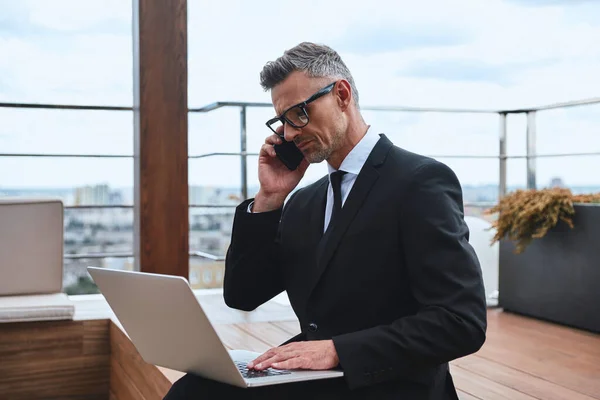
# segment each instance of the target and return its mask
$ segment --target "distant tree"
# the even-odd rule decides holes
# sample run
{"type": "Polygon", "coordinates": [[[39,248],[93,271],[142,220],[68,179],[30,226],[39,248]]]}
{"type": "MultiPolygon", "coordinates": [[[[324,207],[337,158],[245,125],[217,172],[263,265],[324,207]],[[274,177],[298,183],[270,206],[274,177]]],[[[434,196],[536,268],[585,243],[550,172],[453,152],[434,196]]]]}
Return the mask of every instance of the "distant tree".
{"type": "Polygon", "coordinates": [[[94,294],[99,294],[100,292],[95,284],[89,277],[85,276],[78,277],[78,283],[65,287],[65,293],[68,295],[94,294]]]}

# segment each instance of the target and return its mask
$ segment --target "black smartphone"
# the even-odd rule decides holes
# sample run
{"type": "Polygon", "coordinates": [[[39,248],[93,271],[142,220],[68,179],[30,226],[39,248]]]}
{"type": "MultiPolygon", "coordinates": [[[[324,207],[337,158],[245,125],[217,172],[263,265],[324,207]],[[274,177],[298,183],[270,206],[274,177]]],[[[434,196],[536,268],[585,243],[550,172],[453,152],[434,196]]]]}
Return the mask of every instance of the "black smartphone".
{"type": "Polygon", "coordinates": [[[292,171],[297,169],[304,157],[303,153],[298,149],[294,142],[289,142],[285,140],[283,136],[280,136],[282,143],[280,144],[275,144],[274,148],[278,157],[288,169],[292,171]]]}

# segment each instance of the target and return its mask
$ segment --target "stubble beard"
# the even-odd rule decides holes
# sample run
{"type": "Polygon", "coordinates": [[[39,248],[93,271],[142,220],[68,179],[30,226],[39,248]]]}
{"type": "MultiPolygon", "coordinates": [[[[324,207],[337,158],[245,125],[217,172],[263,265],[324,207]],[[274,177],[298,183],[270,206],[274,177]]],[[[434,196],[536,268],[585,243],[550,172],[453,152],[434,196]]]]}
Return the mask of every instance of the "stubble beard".
{"type": "Polygon", "coordinates": [[[304,154],[306,159],[309,163],[320,163],[328,159],[337,149],[341,148],[343,141],[342,141],[344,134],[343,130],[338,128],[332,138],[331,146],[327,147],[323,147],[319,142],[318,148],[316,148],[308,154],[304,154]]]}

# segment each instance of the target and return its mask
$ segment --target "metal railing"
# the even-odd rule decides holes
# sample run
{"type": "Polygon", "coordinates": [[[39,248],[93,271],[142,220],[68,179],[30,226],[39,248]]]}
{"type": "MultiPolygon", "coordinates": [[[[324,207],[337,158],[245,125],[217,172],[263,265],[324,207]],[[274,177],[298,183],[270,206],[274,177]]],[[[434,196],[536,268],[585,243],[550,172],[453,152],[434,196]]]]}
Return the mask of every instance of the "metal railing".
{"type": "MultiPolygon", "coordinates": [[[[546,110],[596,104],[600,104],[600,97],[553,104],[529,108],[505,110],[449,108],[433,108],[400,106],[396,107],[374,106],[361,107],[361,110],[386,112],[453,113],[499,114],[499,156],[447,155],[429,155],[434,158],[485,159],[499,159],[499,198],[505,195],[507,190],[507,159],[527,159],[527,188],[532,189],[536,187],[536,159],[544,157],[589,156],[600,155],[600,151],[594,152],[537,155],[536,130],[536,112],[546,110]],[[527,114],[527,129],[526,133],[527,151],[525,156],[516,155],[511,157],[507,153],[507,115],[512,114],[523,114],[527,114]]],[[[188,112],[205,113],[226,107],[236,107],[240,109],[240,153],[212,153],[193,156],[189,158],[199,158],[217,155],[233,155],[241,157],[242,183],[242,197],[247,198],[247,155],[257,155],[257,153],[247,153],[247,135],[246,116],[248,107],[272,108],[272,103],[216,102],[200,108],[190,108],[188,112]]]]}
{"type": "MultiPolygon", "coordinates": [[[[116,208],[131,209],[135,206],[129,205],[121,204],[123,205],[76,205],[64,206],[64,209],[112,209],[116,208]]],[[[236,205],[228,204],[191,204],[187,207],[192,208],[233,208],[237,207],[236,205]]]]}
{"type": "MultiPolygon", "coordinates": [[[[580,153],[537,154],[537,139],[536,118],[537,112],[548,110],[589,105],[600,104],[600,97],[595,98],[559,103],[529,108],[502,110],[396,106],[398,107],[376,106],[360,107],[365,111],[392,112],[441,113],[494,114],[499,115],[499,155],[429,155],[436,158],[473,159],[497,159],[499,163],[499,181],[498,198],[503,197],[507,191],[507,159],[526,159],[527,189],[536,188],[536,158],[583,156],[600,156],[600,150],[580,153]],[[526,140],[526,155],[507,155],[507,115],[525,113],[527,117],[526,140]]],[[[241,180],[240,184],[242,197],[248,198],[247,156],[258,156],[258,153],[247,153],[247,108],[272,108],[272,104],[257,102],[217,102],[198,108],[188,108],[189,113],[207,113],[223,108],[239,108],[240,116],[240,152],[215,152],[188,156],[189,160],[219,156],[240,156],[241,180]]],[[[43,109],[100,111],[133,111],[132,107],[19,103],[0,103],[0,108],[43,109]]],[[[0,157],[47,157],[70,158],[133,158],[133,155],[80,154],[9,153],[0,153],[0,157]]],[[[65,254],[65,258],[72,259],[119,257],[133,257],[132,253],[95,253],[93,254],[65,254]]],[[[133,208],[133,205],[78,205],[64,207],[68,209],[133,208]]],[[[190,256],[206,258],[217,261],[223,261],[225,257],[198,251],[190,251],[190,256]]],[[[190,204],[190,208],[232,208],[236,205],[200,204],[190,204]]],[[[465,206],[478,207],[491,207],[496,203],[483,203],[465,203],[465,206]]]]}
{"type": "MultiPolygon", "coordinates": [[[[107,253],[86,253],[68,254],[64,254],[64,259],[76,260],[85,259],[93,259],[116,258],[129,258],[134,257],[134,254],[129,252],[109,252],[107,253]]],[[[206,252],[198,251],[190,251],[188,256],[196,257],[213,260],[214,261],[225,261],[225,256],[220,256],[214,255],[206,252]]]]}

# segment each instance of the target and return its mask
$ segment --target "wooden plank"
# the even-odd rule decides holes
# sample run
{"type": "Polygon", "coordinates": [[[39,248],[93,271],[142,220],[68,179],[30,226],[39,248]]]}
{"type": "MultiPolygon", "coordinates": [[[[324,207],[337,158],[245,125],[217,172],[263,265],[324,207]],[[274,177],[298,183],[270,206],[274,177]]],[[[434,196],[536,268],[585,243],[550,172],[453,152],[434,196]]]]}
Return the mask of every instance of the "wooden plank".
{"type": "Polygon", "coordinates": [[[476,397],[487,400],[537,400],[536,398],[523,393],[466,370],[456,366],[451,366],[451,373],[456,386],[462,391],[476,397]]]}
{"type": "Polygon", "coordinates": [[[516,317],[509,313],[490,313],[487,342],[477,354],[482,357],[529,374],[594,398],[600,398],[600,357],[595,357],[583,351],[576,351],[570,350],[571,346],[584,341],[597,342],[600,346],[600,335],[595,335],[545,322],[522,317],[516,317]],[[514,331],[512,327],[519,324],[529,327],[527,331],[514,331]],[[551,337],[559,333],[562,340],[556,341],[551,337]]]}
{"type": "Polygon", "coordinates": [[[83,324],[84,333],[83,340],[83,354],[87,355],[100,354],[110,354],[111,348],[110,350],[109,325],[110,322],[107,318],[106,320],[92,321],[85,321],[83,324]]]}
{"type": "Polygon", "coordinates": [[[266,342],[249,334],[240,328],[234,325],[215,325],[215,330],[225,345],[229,349],[235,349],[252,351],[262,353],[271,348],[271,346],[266,342]]]}
{"type": "Polygon", "coordinates": [[[600,357],[600,335],[589,332],[568,327],[521,316],[510,312],[501,312],[498,310],[490,310],[488,313],[488,324],[493,327],[492,332],[511,333],[524,339],[536,342],[542,340],[550,346],[560,348],[577,356],[584,355],[591,355],[600,357]],[[570,341],[569,345],[565,347],[565,337],[570,341]]]}
{"type": "Polygon", "coordinates": [[[540,321],[532,321],[528,318],[515,319],[513,314],[505,313],[499,318],[492,319],[490,323],[499,325],[491,330],[487,337],[489,341],[499,346],[505,345],[511,347],[518,346],[539,354],[543,354],[546,359],[552,358],[560,361],[562,365],[572,369],[586,370],[594,372],[600,376],[600,335],[594,335],[540,321]]]}
{"type": "MultiPolygon", "coordinates": [[[[593,349],[596,345],[600,347],[600,336],[586,332],[538,320],[496,310],[490,310],[488,314],[488,333],[486,342],[476,355],[480,357],[539,379],[551,382],[568,390],[595,398],[600,398],[600,357],[595,356],[593,349]]],[[[514,376],[507,384],[515,386],[523,385],[514,376]]]]}
{"type": "Polygon", "coordinates": [[[260,306],[255,310],[251,312],[247,312],[230,308],[225,303],[222,294],[211,294],[209,295],[198,295],[197,297],[208,317],[213,324],[243,323],[256,322],[284,321],[286,320],[295,321],[297,319],[291,308],[274,302],[268,302],[260,306]]]}
{"type": "Polygon", "coordinates": [[[110,359],[110,355],[91,355],[93,356],[39,358],[34,360],[19,360],[19,362],[8,362],[2,361],[0,384],[0,393],[12,399],[21,398],[33,399],[42,398],[56,398],[81,397],[106,399],[108,392],[108,364],[110,359]]]}
{"type": "Polygon", "coordinates": [[[465,392],[458,390],[457,391],[459,399],[460,400],[483,400],[479,397],[477,397],[465,392]]]}
{"type": "Polygon", "coordinates": [[[67,398],[105,399],[109,396],[108,384],[110,356],[108,349],[103,343],[109,339],[106,321],[53,321],[10,324],[0,324],[0,397],[14,399],[67,398]]]}
{"type": "Polygon", "coordinates": [[[137,388],[135,384],[131,381],[119,362],[113,357],[111,359],[110,382],[111,388],[110,390],[118,396],[119,400],[146,400],[137,388]]]}
{"type": "Polygon", "coordinates": [[[484,358],[474,355],[452,361],[452,364],[477,375],[481,376],[503,385],[514,389],[540,399],[549,400],[594,400],[594,398],[551,382],[529,374],[484,358]]]}
{"type": "Polygon", "coordinates": [[[276,347],[280,345],[291,337],[289,333],[275,324],[267,322],[261,323],[246,323],[236,324],[236,326],[248,334],[260,339],[272,347],[276,347]]]}
{"type": "MultiPolygon", "coordinates": [[[[110,383],[111,389],[121,400],[128,400],[121,393],[122,388],[117,385],[124,382],[135,387],[136,391],[146,400],[160,400],[165,396],[172,384],[157,367],[144,361],[133,344],[124,332],[112,322],[110,326],[110,331],[112,355],[112,366],[116,362],[119,366],[119,373],[123,375],[118,377],[121,381],[112,381],[116,377],[112,373],[110,383]]],[[[129,391],[125,394],[129,395],[129,391]]]]}
{"type": "Polygon", "coordinates": [[[300,329],[298,321],[273,321],[271,323],[285,331],[289,333],[292,337],[300,333],[300,329]]]}
{"type": "Polygon", "coordinates": [[[565,337],[563,346],[558,348],[549,345],[541,338],[535,341],[519,336],[508,333],[499,334],[495,333],[490,335],[488,347],[497,349],[506,348],[509,354],[512,351],[517,352],[539,361],[552,362],[562,369],[576,372],[584,377],[595,378],[600,377],[600,357],[594,357],[584,353],[574,353],[568,348],[570,341],[568,337],[565,337]]]}
{"type": "Polygon", "coordinates": [[[133,0],[134,130],[134,248],[136,266],[140,271],[189,277],[188,144],[187,49],[187,0],[133,0]]]}
{"type": "Polygon", "coordinates": [[[109,400],[119,400],[119,398],[115,395],[113,391],[111,391],[113,390],[109,391],[109,400]]]}
{"type": "Polygon", "coordinates": [[[477,355],[515,369],[579,392],[595,398],[600,398],[600,383],[598,375],[590,374],[587,370],[574,371],[562,364],[564,360],[548,357],[543,354],[520,348],[508,348],[488,342],[479,351],[477,355]]]}
{"type": "Polygon", "coordinates": [[[16,357],[20,359],[27,356],[36,357],[46,356],[49,357],[56,356],[67,357],[80,355],[83,342],[83,323],[79,323],[70,321],[48,321],[46,322],[35,322],[0,324],[0,333],[2,340],[0,340],[0,354],[3,361],[8,361],[12,357],[16,357]]]}

